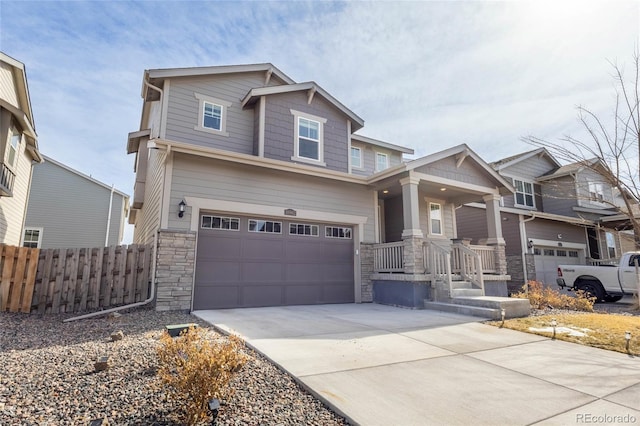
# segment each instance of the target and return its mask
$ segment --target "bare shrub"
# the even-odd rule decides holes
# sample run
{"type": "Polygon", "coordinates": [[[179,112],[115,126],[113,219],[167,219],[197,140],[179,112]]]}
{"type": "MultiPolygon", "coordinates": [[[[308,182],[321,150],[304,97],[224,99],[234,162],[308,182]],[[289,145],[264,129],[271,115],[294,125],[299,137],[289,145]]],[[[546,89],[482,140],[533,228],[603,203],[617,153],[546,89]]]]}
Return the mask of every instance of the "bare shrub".
{"type": "Polygon", "coordinates": [[[542,283],[538,281],[530,281],[522,286],[522,291],[511,296],[517,298],[529,299],[531,306],[535,309],[541,309],[550,308],[592,312],[596,298],[590,296],[581,290],[576,291],[576,297],[572,297],[561,293],[546,286],[542,283]]]}
{"type": "Polygon", "coordinates": [[[159,379],[168,386],[170,397],[182,404],[185,424],[194,425],[209,417],[208,402],[214,398],[222,399],[230,394],[229,383],[235,373],[240,370],[246,362],[246,356],[242,351],[244,343],[238,336],[230,336],[214,340],[207,338],[205,329],[192,327],[177,337],[172,339],[166,331],[162,336],[158,350],[159,365],[158,372],[159,379]]]}

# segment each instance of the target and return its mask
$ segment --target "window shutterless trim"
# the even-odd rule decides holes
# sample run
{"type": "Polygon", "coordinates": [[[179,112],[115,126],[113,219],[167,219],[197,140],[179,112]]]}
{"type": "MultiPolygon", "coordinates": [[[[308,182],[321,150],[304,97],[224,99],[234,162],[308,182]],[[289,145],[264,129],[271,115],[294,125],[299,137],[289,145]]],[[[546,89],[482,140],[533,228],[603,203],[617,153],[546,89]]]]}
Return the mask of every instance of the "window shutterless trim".
{"type": "Polygon", "coordinates": [[[350,227],[325,226],[325,238],[349,239],[352,239],[352,228],[350,227]]]}
{"type": "Polygon", "coordinates": [[[375,171],[379,172],[387,169],[390,167],[390,163],[389,154],[381,152],[376,151],[375,154],[375,171]],[[380,168],[379,166],[379,162],[378,160],[379,156],[385,158],[385,162],[386,164],[384,168],[380,168]]]}
{"type": "Polygon", "coordinates": [[[310,224],[290,223],[289,226],[289,235],[310,236],[315,237],[319,237],[319,225],[310,224]],[[302,230],[302,232],[299,231],[302,230]]]}
{"type": "Polygon", "coordinates": [[[247,228],[248,232],[259,233],[282,234],[282,222],[278,221],[265,220],[261,219],[249,219],[247,228]],[[251,228],[253,224],[253,229],[251,228]]]}
{"type": "Polygon", "coordinates": [[[21,246],[24,247],[36,248],[40,248],[42,244],[43,232],[43,227],[25,227],[22,236],[22,242],[21,246]],[[36,232],[37,238],[36,240],[33,240],[33,233],[36,232]],[[30,233],[30,237],[27,241],[27,233],[30,233]],[[35,243],[35,246],[32,244],[35,243]]]}
{"type": "Polygon", "coordinates": [[[353,168],[358,169],[362,169],[364,168],[363,161],[363,151],[361,147],[355,146],[351,146],[351,151],[356,150],[360,153],[358,158],[359,162],[357,165],[354,161],[353,153],[351,152],[350,151],[352,169],[353,168]]]}
{"type": "Polygon", "coordinates": [[[226,101],[197,93],[194,93],[195,98],[199,101],[198,112],[198,120],[194,130],[206,132],[223,136],[230,136],[226,129],[226,125],[229,107],[233,106],[231,102],[226,101]],[[208,104],[221,107],[220,130],[204,126],[205,112],[205,105],[208,104]]]}
{"type": "Polygon", "coordinates": [[[323,166],[327,166],[324,160],[324,125],[327,121],[327,119],[291,109],[290,111],[294,118],[294,154],[290,159],[294,161],[323,166]],[[317,140],[310,137],[303,137],[303,139],[318,143],[318,159],[300,156],[300,123],[301,119],[317,123],[318,125],[318,136],[317,140]]]}
{"type": "Polygon", "coordinates": [[[514,206],[517,206],[536,209],[534,183],[521,179],[513,178],[513,186],[516,191],[514,194],[514,206]],[[521,194],[524,202],[519,204],[518,200],[518,194],[521,194]],[[531,196],[531,205],[527,204],[527,196],[531,196]],[[526,192],[526,185],[530,185],[531,192],[526,192]],[[522,191],[518,191],[518,182],[520,182],[522,187],[522,191]]]}

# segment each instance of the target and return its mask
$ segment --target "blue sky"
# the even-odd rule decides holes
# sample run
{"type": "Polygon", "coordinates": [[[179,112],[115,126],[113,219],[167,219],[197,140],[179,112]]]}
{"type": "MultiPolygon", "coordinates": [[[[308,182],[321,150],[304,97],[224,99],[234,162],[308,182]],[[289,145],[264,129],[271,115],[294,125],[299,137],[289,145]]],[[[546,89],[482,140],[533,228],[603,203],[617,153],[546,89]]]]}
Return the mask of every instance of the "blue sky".
{"type": "MultiPolygon", "coordinates": [[[[25,64],[41,152],[131,195],[133,191],[133,156],[126,154],[127,133],[139,129],[142,102],[140,94],[144,69],[271,62],[296,81],[315,81],[366,121],[363,135],[414,148],[418,157],[465,142],[488,162],[534,148],[520,140],[529,134],[555,141],[564,135],[586,137],[576,118],[576,106],[582,105],[608,119],[612,115],[615,97],[610,60],[630,69],[633,50],[639,46],[640,1],[528,1],[314,2],[292,1],[279,2],[117,1],[0,1],[0,50],[25,64]]],[[[131,240],[132,230],[128,226],[124,241],[131,240]]]]}

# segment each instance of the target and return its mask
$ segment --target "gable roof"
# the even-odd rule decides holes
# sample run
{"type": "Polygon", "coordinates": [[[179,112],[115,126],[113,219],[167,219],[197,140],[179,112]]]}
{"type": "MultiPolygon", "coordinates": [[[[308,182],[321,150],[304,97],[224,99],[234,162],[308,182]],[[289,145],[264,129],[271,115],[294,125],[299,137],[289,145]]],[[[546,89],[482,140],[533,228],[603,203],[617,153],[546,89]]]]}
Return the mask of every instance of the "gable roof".
{"type": "Polygon", "coordinates": [[[498,160],[489,164],[491,167],[498,171],[535,156],[546,156],[557,167],[561,166],[559,162],[544,148],[540,148],[533,150],[518,154],[498,160]]]}
{"type": "Polygon", "coordinates": [[[35,161],[42,162],[42,158],[38,148],[37,135],[35,127],[28,85],[25,65],[21,62],[0,51],[0,61],[12,67],[14,75],[14,80],[21,105],[13,105],[4,99],[0,99],[0,106],[10,112],[20,124],[27,141],[27,149],[35,161]]]}
{"type": "Polygon", "coordinates": [[[356,131],[364,126],[364,120],[357,115],[345,106],[316,83],[311,81],[309,82],[277,86],[271,86],[251,89],[244,98],[241,103],[242,108],[253,104],[262,96],[303,91],[309,91],[311,97],[317,93],[350,118],[352,122],[352,131],[356,131]]]}
{"type": "Polygon", "coordinates": [[[111,191],[120,195],[124,198],[128,200],[130,196],[125,193],[116,189],[112,186],[110,186],[90,176],[76,170],[62,163],[47,156],[43,155],[42,156],[45,162],[53,164],[72,173],[89,181],[99,186],[111,191]]]}
{"type": "Polygon", "coordinates": [[[388,149],[402,152],[408,154],[414,154],[414,149],[397,145],[383,141],[356,134],[352,134],[351,137],[353,141],[357,141],[366,143],[388,149]]]}
{"type": "Polygon", "coordinates": [[[156,79],[160,79],[178,77],[213,75],[262,71],[271,73],[269,75],[274,75],[287,84],[293,84],[296,82],[271,63],[259,63],[257,64],[231,65],[197,67],[154,69],[145,70],[145,78],[156,79]]]}
{"type": "Polygon", "coordinates": [[[540,181],[544,181],[566,176],[574,173],[579,172],[586,167],[591,168],[597,164],[601,162],[599,158],[593,158],[588,160],[580,161],[561,166],[537,178],[540,181]]]}
{"type": "Polygon", "coordinates": [[[372,182],[406,171],[410,171],[418,168],[441,160],[455,155],[458,162],[461,163],[469,157],[477,164],[493,179],[494,179],[500,188],[500,194],[505,195],[511,194],[515,192],[514,186],[510,183],[480,157],[465,144],[461,144],[442,151],[422,157],[418,159],[387,169],[373,176],[369,179],[372,182]]]}

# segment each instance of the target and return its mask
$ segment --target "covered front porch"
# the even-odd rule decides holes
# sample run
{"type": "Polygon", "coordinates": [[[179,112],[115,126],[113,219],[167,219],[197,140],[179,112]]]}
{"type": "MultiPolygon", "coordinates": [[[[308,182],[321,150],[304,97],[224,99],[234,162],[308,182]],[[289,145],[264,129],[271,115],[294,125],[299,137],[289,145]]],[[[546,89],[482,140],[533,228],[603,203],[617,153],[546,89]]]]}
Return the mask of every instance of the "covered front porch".
{"type": "Polygon", "coordinates": [[[501,196],[512,192],[513,188],[464,144],[420,159],[380,174],[373,181],[378,204],[377,231],[377,242],[363,247],[363,278],[370,278],[374,302],[420,308],[424,307],[425,301],[447,302],[457,298],[496,296],[506,296],[507,268],[499,205],[501,196]],[[486,227],[489,233],[479,244],[473,245],[457,232],[455,209],[469,202],[483,202],[486,206],[486,227]]]}

